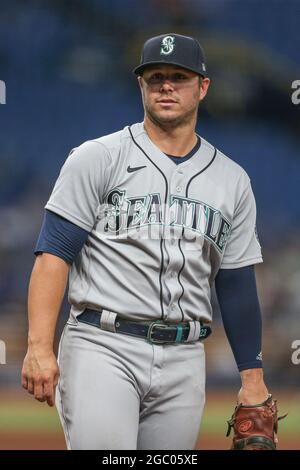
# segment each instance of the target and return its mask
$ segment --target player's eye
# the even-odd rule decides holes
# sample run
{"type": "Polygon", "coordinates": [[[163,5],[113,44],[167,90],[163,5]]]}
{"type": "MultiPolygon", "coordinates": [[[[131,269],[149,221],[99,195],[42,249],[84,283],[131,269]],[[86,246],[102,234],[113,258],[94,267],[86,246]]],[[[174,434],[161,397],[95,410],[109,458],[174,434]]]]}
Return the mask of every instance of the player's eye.
{"type": "Polygon", "coordinates": [[[172,81],[176,83],[186,80],[188,77],[185,75],[181,73],[174,73],[171,77],[172,81]]]}
{"type": "Polygon", "coordinates": [[[176,72],[170,75],[163,75],[165,74],[158,72],[154,72],[156,73],[151,74],[146,80],[149,85],[160,85],[166,81],[167,80],[168,80],[174,84],[178,84],[183,82],[190,78],[186,75],[180,72],[176,72]]]}
{"type": "Polygon", "coordinates": [[[158,84],[162,83],[162,82],[165,78],[163,74],[159,73],[154,73],[147,80],[149,84],[158,84]]]}

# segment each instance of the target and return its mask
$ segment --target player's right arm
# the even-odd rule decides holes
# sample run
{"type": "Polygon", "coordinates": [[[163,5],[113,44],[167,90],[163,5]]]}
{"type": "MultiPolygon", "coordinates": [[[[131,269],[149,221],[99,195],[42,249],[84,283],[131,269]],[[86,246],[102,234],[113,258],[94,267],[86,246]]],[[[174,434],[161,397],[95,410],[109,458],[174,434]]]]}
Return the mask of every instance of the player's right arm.
{"type": "Polygon", "coordinates": [[[42,402],[47,401],[49,406],[53,406],[55,397],[55,388],[57,384],[59,376],[59,370],[56,358],[53,349],[55,330],[58,316],[64,295],[67,283],[69,268],[70,265],[63,259],[49,253],[43,253],[37,256],[30,279],[28,298],[28,318],[29,322],[28,341],[28,349],[24,360],[22,372],[22,385],[29,393],[34,395],[36,399],[42,402]]]}
{"type": "Polygon", "coordinates": [[[28,340],[28,350],[24,362],[22,373],[22,386],[39,401],[46,401],[51,407],[54,403],[55,388],[58,382],[59,374],[59,369],[53,350],[53,344],[56,324],[67,283],[69,269],[85,242],[95,223],[102,198],[106,180],[106,174],[111,163],[110,156],[103,145],[93,141],[89,141],[72,151],[62,168],[46,207],[44,220],[35,251],[37,257],[30,280],[28,299],[29,333],[28,340]]]}

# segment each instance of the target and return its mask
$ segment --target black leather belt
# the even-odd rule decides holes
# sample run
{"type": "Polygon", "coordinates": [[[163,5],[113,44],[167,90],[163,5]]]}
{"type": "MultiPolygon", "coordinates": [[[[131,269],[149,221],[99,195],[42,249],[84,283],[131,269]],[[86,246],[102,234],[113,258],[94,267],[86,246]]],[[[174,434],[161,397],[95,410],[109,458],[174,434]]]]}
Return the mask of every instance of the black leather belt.
{"type": "MultiPolygon", "coordinates": [[[[115,322],[115,328],[116,332],[133,336],[145,338],[150,342],[155,344],[174,343],[182,343],[186,341],[189,335],[190,330],[190,326],[188,322],[178,323],[169,323],[158,320],[153,322],[133,322],[121,319],[117,315],[115,322]]],[[[78,321],[95,326],[101,329],[100,318],[101,320],[101,312],[90,309],[87,309],[77,317],[78,321]]],[[[195,341],[202,340],[208,337],[211,333],[211,327],[200,324],[199,337],[194,340],[195,341]]]]}

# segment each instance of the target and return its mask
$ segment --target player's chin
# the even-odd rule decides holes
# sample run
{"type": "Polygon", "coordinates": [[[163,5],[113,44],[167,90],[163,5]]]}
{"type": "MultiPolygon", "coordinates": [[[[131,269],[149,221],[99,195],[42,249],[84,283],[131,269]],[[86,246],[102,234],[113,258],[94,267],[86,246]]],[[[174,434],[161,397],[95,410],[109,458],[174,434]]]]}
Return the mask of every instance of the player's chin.
{"type": "Polygon", "coordinates": [[[168,122],[177,121],[180,117],[180,113],[170,109],[165,109],[163,110],[159,110],[156,114],[156,115],[162,123],[163,122],[167,123],[168,122]]]}
{"type": "Polygon", "coordinates": [[[163,103],[157,102],[155,108],[156,108],[156,112],[163,113],[176,113],[176,114],[180,112],[180,108],[179,104],[175,102],[171,102],[163,103]]]}

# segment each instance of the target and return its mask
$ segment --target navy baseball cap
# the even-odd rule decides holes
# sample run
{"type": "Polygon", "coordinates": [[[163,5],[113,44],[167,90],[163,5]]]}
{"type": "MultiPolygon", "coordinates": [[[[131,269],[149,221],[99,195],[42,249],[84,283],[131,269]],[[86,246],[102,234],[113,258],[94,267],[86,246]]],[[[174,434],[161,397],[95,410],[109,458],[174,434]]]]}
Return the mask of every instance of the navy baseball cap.
{"type": "Polygon", "coordinates": [[[192,71],[206,78],[207,75],[204,52],[198,41],[194,38],[173,33],[169,33],[150,38],[145,43],[143,47],[140,64],[132,71],[137,75],[141,75],[146,67],[151,65],[166,64],[176,65],[192,71]]]}

